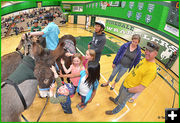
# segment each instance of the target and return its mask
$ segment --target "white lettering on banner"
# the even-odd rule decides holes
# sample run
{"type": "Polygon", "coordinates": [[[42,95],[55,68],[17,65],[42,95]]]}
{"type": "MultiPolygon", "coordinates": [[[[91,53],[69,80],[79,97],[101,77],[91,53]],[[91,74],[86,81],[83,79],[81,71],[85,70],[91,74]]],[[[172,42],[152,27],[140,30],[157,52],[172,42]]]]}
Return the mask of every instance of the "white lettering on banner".
{"type": "Polygon", "coordinates": [[[178,50],[178,48],[172,45],[168,47],[170,48],[169,49],[173,51],[174,52],[178,50]]]}
{"type": "Polygon", "coordinates": [[[133,35],[133,32],[131,31],[127,31],[128,36],[129,35],[133,35]]]}
{"type": "Polygon", "coordinates": [[[123,30],[119,30],[118,28],[107,27],[105,28],[109,31],[112,31],[124,34],[132,35],[133,33],[133,32],[128,30],[128,31],[123,30]]]}
{"type": "Polygon", "coordinates": [[[163,40],[160,40],[162,41],[158,44],[165,47],[166,47],[167,49],[169,44],[163,40]]]}
{"type": "Polygon", "coordinates": [[[108,31],[109,29],[110,31],[114,28],[110,27],[106,27],[108,31]]]}
{"type": "Polygon", "coordinates": [[[107,23],[120,27],[131,30],[132,31],[134,31],[134,27],[130,25],[124,24],[125,23],[116,22],[108,20],[106,20],[106,24],[107,23]]]}
{"type": "Polygon", "coordinates": [[[159,40],[161,40],[155,37],[152,37],[151,41],[155,41],[157,44],[159,40]]]}
{"type": "Polygon", "coordinates": [[[123,30],[120,30],[121,35],[122,34],[126,34],[127,33],[123,30]]]}
{"type": "Polygon", "coordinates": [[[114,32],[118,32],[118,29],[116,28],[114,28],[114,32]]]}
{"type": "Polygon", "coordinates": [[[150,38],[148,38],[148,35],[144,34],[142,38],[147,39],[145,40],[150,40],[150,38]]]}

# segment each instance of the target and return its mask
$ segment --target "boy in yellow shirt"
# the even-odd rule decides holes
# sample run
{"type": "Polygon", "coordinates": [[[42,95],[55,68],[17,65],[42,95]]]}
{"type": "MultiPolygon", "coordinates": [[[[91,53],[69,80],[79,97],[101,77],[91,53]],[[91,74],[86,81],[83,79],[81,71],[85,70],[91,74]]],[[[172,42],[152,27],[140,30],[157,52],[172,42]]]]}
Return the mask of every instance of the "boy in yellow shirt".
{"type": "Polygon", "coordinates": [[[110,97],[109,98],[110,100],[116,104],[117,104],[116,108],[115,109],[104,112],[108,115],[110,115],[115,114],[121,111],[124,107],[126,103],[135,93],[142,92],[145,88],[149,86],[149,85],[155,78],[157,74],[156,67],[155,58],[158,54],[159,47],[157,43],[155,42],[147,42],[147,44],[145,52],[145,58],[141,61],[139,63],[129,74],[125,79],[119,90],[119,93],[117,97],[116,98],[110,97]]]}

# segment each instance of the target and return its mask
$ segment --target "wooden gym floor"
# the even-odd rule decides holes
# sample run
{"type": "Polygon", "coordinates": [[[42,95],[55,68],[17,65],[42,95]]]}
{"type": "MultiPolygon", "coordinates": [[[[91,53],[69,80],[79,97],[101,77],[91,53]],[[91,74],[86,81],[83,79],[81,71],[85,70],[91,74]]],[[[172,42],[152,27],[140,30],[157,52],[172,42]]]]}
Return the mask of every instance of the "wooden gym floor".
{"type": "MultiPolygon", "coordinates": [[[[122,122],[163,122],[166,120],[164,119],[165,113],[165,108],[171,108],[173,103],[174,95],[174,90],[158,75],[151,85],[142,92],[140,96],[136,99],[134,103],[127,103],[124,109],[117,114],[109,116],[105,114],[105,111],[114,109],[116,105],[109,101],[109,96],[115,97],[118,92],[120,86],[127,73],[119,81],[116,85],[114,92],[110,90],[110,87],[105,87],[103,88],[99,86],[96,95],[91,103],[90,102],[84,110],[80,111],[75,106],[80,102],[80,98],[77,94],[71,98],[72,102],[72,106],[73,114],[64,114],[60,104],[51,104],[49,101],[39,122],[81,122],[85,121],[89,122],[93,122],[97,121],[102,122],[109,122],[113,121],[122,122]]],[[[33,103],[30,108],[23,112],[23,115],[31,122],[35,122],[39,116],[41,111],[44,106],[46,99],[40,99],[37,95],[33,103]]],[[[66,34],[70,34],[76,37],[81,36],[92,36],[92,33],[84,29],[83,25],[68,24],[64,27],[60,27],[60,33],[59,38],[66,34]]],[[[111,54],[111,56],[102,55],[100,63],[101,65],[101,75],[100,84],[107,81],[112,71],[112,62],[116,54],[111,54]]],[[[17,35],[19,36],[14,35],[6,38],[1,39],[1,56],[10,52],[14,52],[20,40],[22,34],[17,35]]],[[[119,38],[108,33],[107,32],[105,36],[113,42],[118,42],[118,45],[121,45],[126,42],[119,38]],[[111,39],[108,37],[113,37],[111,39]]],[[[174,108],[179,108],[179,95],[175,94],[174,108]]],[[[174,75],[169,70],[168,72],[178,81],[176,84],[176,88],[179,90],[179,78],[174,75]]],[[[166,79],[167,73],[160,71],[160,72],[166,79]]],[[[164,68],[162,64],[157,61],[160,66],[164,68]]]]}

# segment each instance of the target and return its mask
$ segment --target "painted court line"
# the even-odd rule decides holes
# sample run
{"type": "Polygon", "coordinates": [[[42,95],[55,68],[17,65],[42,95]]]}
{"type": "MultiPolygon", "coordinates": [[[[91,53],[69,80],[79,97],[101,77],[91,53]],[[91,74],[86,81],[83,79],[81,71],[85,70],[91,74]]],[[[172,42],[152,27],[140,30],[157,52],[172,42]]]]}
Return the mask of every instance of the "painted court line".
{"type": "MultiPolygon", "coordinates": [[[[127,111],[125,112],[117,118],[112,120],[112,122],[116,122],[126,115],[130,110],[130,109],[126,104],[125,106],[127,109],[127,111]]],[[[107,82],[106,78],[100,73],[101,77],[107,82]]],[[[84,56],[85,56],[77,47],[76,48],[78,51],[79,52],[84,56]]],[[[116,95],[118,95],[118,94],[115,90],[114,88],[113,90],[116,95]]],[[[111,87],[110,83],[109,86],[111,87]]]]}
{"type": "MultiPolygon", "coordinates": [[[[125,106],[127,109],[127,111],[125,112],[117,118],[112,120],[112,122],[116,122],[126,115],[130,110],[130,109],[126,104],[125,106]]],[[[107,82],[106,78],[100,73],[101,77],[107,82]]],[[[115,90],[114,88],[113,91],[114,91],[117,96],[118,94],[115,90]]],[[[110,83],[109,86],[111,87],[110,83]]]]}

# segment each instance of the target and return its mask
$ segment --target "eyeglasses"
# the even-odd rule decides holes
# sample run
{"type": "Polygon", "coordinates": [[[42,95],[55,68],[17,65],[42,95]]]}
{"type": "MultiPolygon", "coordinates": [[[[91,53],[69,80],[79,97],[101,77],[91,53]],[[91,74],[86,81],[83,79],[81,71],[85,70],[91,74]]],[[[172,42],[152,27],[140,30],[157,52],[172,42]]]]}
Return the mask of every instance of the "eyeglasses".
{"type": "Polygon", "coordinates": [[[132,41],[134,39],[138,39],[139,41],[139,38],[135,37],[133,39],[132,37],[132,41]]]}
{"type": "Polygon", "coordinates": [[[147,46],[148,46],[156,50],[157,52],[159,50],[159,46],[156,45],[150,42],[147,42],[147,46]]]}

